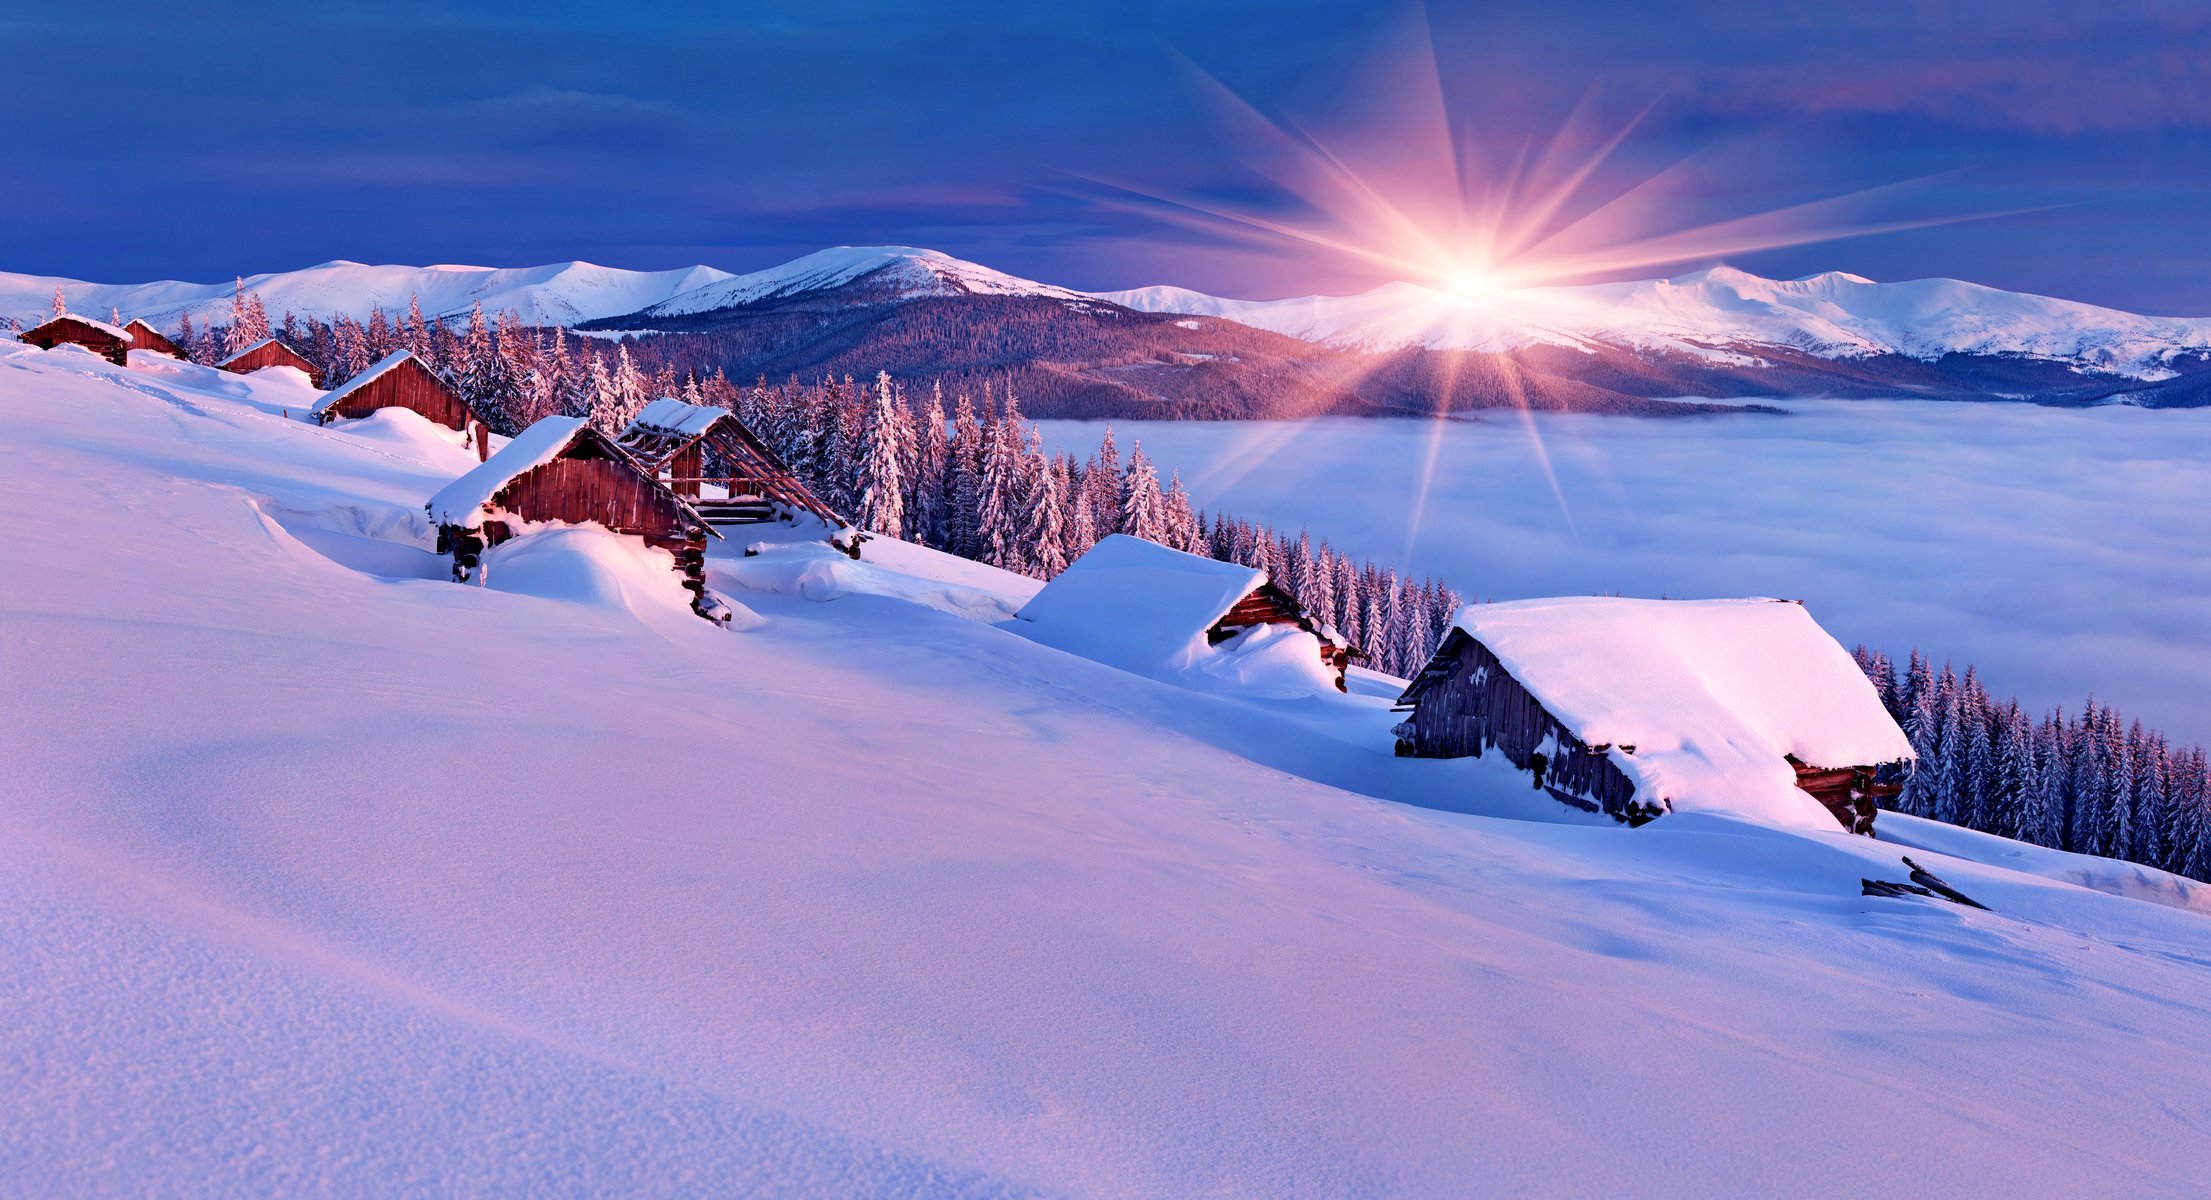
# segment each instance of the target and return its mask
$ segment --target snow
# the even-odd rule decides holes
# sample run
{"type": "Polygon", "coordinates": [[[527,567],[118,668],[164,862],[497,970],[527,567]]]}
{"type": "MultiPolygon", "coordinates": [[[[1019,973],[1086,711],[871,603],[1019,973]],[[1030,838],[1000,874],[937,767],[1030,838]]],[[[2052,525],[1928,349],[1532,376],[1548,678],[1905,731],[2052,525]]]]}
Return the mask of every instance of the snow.
{"type": "Polygon", "coordinates": [[[752,592],[795,596],[818,604],[862,595],[892,598],[989,624],[1010,618],[1037,582],[911,544],[872,538],[863,544],[862,559],[855,561],[823,540],[826,528],[815,522],[792,529],[772,531],[748,544],[742,557],[718,551],[708,557],[708,584],[727,597],[752,592]]]}
{"type": "MultiPolygon", "coordinates": [[[[1474,1195],[2188,1194],[2199,1187],[2211,1115],[2211,923],[2200,913],[1934,850],[1909,854],[1994,911],[1859,895],[1860,878],[1902,879],[1901,845],[1684,813],[1635,831],[1577,820],[1499,764],[1392,758],[1387,703],[1354,671],[1355,694],[1282,699],[1165,685],[891,596],[740,595],[763,621],[741,635],[572,582],[579,564],[494,562],[486,588],[409,574],[431,537],[419,502],[453,474],[392,444],[281,417],[313,395],[294,381],[171,363],[157,372],[0,343],[0,418],[10,435],[0,579],[0,1031],[0,1193],[93,1194],[1474,1195]]],[[[571,528],[533,548],[589,561],[626,545],[571,528]]]]}
{"type": "Polygon", "coordinates": [[[473,529],[480,527],[496,494],[516,477],[558,458],[587,424],[583,417],[548,416],[531,425],[489,457],[436,492],[425,505],[435,523],[473,529]]]}
{"type": "Polygon", "coordinates": [[[1205,632],[1238,602],[1267,581],[1264,571],[1196,556],[1138,538],[1117,534],[1104,538],[1041,589],[1018,613],[1024,636],[1082,657],[1145,674],[1175,673],[1199,665],[1211,652],[1205,632]]]}
{"type": "Polygon", "coordinates": [[[672,397],[663,397],[647,403],[632,420],[630,428],[644,428],[671,435],[693,437],[705,434],[715,422],[730,415],[729,411],[718,407],[693,405],[672,397]]]}
{"type": "Polygon", "coordinates": [[[660,317],[692,314],[805,294],[862,281],[887,288],[900,297],[958,295],[1035,296],[1066,300],[1087,300],[1085,294],[1012,276],[935,251],[902,246],[836,247],[812,253],[777,267],[727,278],[677,295],[646,310],[648,316],[660,317]]]}
{"type": "MultiPolygon", "coordinates": [[[[2073,409],[1897,400],[1875,402],[1785,401],[1791,416],[1648,421],[1550,413],[1436,422],[1331,418],[1305,422],[1113,422],[1122,446],[1138,438],[1161,471],[1177,467],[1198,505],[1326,538],[1337,548],[1447,580],[1472,599],[1591,594],[1800,597],[1845,646],[1863,642],[1900,658],[1913,647],[1979,667],[1990,685],[2041,713],[2056,705],[2077,713],[2089,693],[2187,742],[2210,741],[2211,557],[2201,553],[2205,512],[2211,511],[2211,410],[2073,409]]],[[[1101,424],[1044,421],[1046,443],[1082,456],[1096,451],[1101,424]]]]}
{"type": "MultiPolygon", "coordinates": [[[[667,626],[677,622],[697,620],[669,553],[651,548],[638,538],[615,534],[596,524],[545,528],[487,549],[483,558],[483,586],[636,619],[641,624],[667,626]]],[[[757,623],[757,616],[742,612],[747,624],[757,623]]]]}
{"type": "Polygon", "coordinates": [[[415,357],[410,350],[401,349],[393,352],[370,366],[356,377],[326,394],[312,409],[310,415],[319,416],[405,361],[415,357]]]}
{"type": "Polygon", "coordinates": [[[1913,759],[1911,747],[1850,655],[1820,628],[1802,605],[1769,599],[1673,600],[1585,597],[1470,605],[1459,613],[1455,626],[1482,643],[1551,714],[1589,746],[1610,746],[1609,759],[1635,783],[1638,802],[1666,804],[1672,811],[1723,812],[1808,830],[1833,828],[1834,818],[1796,785],[1788,755],[1816,767],[1870,766],[1913,759]]]}
{"type": "Polygon", "coordinates": [[[2153,317],[1947,279],[1881,283],[1838,271],[1780,282],[1725,266],[1668,279],[1512,289],[1494,303],[1470,303],[1412,283],[1389,283],[1363,294],[1256,301],[1225,299],[1170,286],[1096,294],[1100,298],[1137,310],[1215,316],[1313,341],[1374,350],[1413,346],[1498,352],[1534,345],[1577,347],[1596,342],[1730,361],[1743,361],[1742,348],[1784,347],[1834,359],[1893,353],[1925,360],[1949,353],[2012,355],[2078,362],[2095,369],[2154,380],[2173,374],[2166,364],[2175,353],[2211,351],[2211,318],[2153,317]]]}
{"type": "MultiPolygon", "coordinates": [[[[327,319],[342,314],[366,321],[375,306],[394,314],[406,313],[411,299],[419,296],[425,314],[433,319],[463,317],[479,301],[489,314],[512,308],[526,324],[570,324],[633,312],[686,291],[729,276],[705,265],[665,271],[639,272],[573,262],[518,268],[447,265],[427,267],[364,264],[339,260],[304,269],[246,276],[244,285],[261,296],[268,311],[327,319]]],[[[70,305],[93,311],[117,309],[141,314],[172,328],[186,314],[198,325],[229,320],[235,282],[104,284],[0,272],[0,313],[27,317],[45,310],[58,286],[70,305]]]]}

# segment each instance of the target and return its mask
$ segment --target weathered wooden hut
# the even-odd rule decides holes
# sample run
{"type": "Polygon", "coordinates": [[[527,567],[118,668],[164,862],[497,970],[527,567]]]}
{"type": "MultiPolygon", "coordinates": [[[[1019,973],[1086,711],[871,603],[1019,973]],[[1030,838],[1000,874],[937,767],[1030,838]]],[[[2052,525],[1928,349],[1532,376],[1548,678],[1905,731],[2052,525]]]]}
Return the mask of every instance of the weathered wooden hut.
{"type": "Polygon", "coordinates": [[[1359,654],[1340,634],[1298,604],[1257,569],[1186,553],[1128,535],[1112,535],[1102,540],[1042,588],[1017,614],[1030,637],[1094,660],[1150,674],[1181,670],[1198,664],[1206,652],[1263,627],[1293,628],[1313,636],[1322,668],[1341,691],[1349,662],[1359,654]]]}
{"type": "Polygon", "coordinates": [[[292,367],[305,373],[312,385],[320,388],[323,373],[302,355],[279,339],[273,337],[265,339],[234,354],[217,364],[223,370],[244,374],[271,367],[292,367]]]}
{"type": "Polygon", "coordinates": [[[595,523],[615,533],[636,536],[650,546],[669,552],[698,613],[719,620],[727,611],[704,591],[704,554],[708,537],[719,537],[700,514],[622,448],[577,417],[547,417],[535,423],[487,459],[433,496],[425,506],[438,530],[439,551],[453,555],[453,578],[464,583],[475,577],[483,551],[539,525],[595,523]]]}
{"type": "Polygon", "coordinates": [[[142,318],[134,318],[123,327],[130,340],[130,348],[166,354],[183,361],[190,361],[190,357],[181,347],[142,318]]]}
{"type": "Polygon", "coordinates": [[[392,353],[336,389],[331,390],[309,410],[316,421],[325,425],[342,418],[359,418],[383,408],[405,408],[439,425],[469,434],[481,460],[489,457],[483,424],[468,404],[442,376],[407,349],[392,353]]]}
{"type": "Polygon", "coordinates": [[[25,343],[49,349],[66,344],[75,345],[100,355],[119,365],[127,365],[127,354],[132,344],[131,335],[123,329],[111,324],[75,314],[62,314],[23,332],[18,336],[25,343]]]}
{"type": "Polygon", "coordinates": [[[1719,811],[1803,827],[1827,827],[1830,820],[1853,832],[1870,834],[1879,801],[1896,793],[1895,779],[1913,759],[1911,747],[1854,661],[1797,603],[1768,600],[1664,601],[1595,597],[1479,605],[1466,608],[1397,702],[1410,715],[1396,728],[1400,755],[1451,758],[1496,751],[1562,802],[1637,824],[1684,808],[1719,811]]]}
{"type": "Polygon", "coordinates": [[[849,523],[809,490],[773,451],[728,410],[664,397],[647,404],[621,433],[616,441],[716,525],[748,524],[812,513],[835,531],[849,523]]]}

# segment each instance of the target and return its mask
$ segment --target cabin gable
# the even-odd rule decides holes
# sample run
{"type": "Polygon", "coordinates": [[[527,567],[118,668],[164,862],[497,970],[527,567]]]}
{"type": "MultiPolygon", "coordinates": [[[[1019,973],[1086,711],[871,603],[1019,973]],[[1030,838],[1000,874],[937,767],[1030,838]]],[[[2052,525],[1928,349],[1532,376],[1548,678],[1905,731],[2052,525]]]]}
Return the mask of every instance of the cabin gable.
{"type": "Polygon", "coordinates": [[[269,338],[230,357],[218,365],[224,370],[244,374],[271,367],[292,367],[305,373],[312,385],[319,388],[322,383],[322,372],[303,356],[278,339],[269,338]]]}
{"type": "Polygon", "coordinates": [[[411,354],[357,386],[352,386],[316,414],[319,421],[326,424],[339,418],[362,418],[379,409],[395,407],[409,409],[435,424],[466,433],[481,423],[469,405],[434,371],[411,354]]]}
{"type": "Polygon", "coordinates": [[[135,318],[124,327],[130,338],[130,348],[166,354],[183,361],[190,361],[189,355],[173,341],[142,319],[135,318]]]}

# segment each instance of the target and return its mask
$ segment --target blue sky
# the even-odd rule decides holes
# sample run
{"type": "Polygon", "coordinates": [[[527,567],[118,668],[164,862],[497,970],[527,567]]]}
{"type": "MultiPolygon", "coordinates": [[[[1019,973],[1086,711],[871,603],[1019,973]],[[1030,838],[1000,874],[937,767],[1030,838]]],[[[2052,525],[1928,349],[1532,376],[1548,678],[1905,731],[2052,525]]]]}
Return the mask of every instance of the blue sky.
{"type": "Polygon", "coordinates": [[[869,4],[831,2],[680,5],[122,5],[0,13],[0,110],[9,116],[0,268],[108,280],[211,278],[331,260],[521,264],[576,258],[647,269],[700,262],[743,271],[833,243],[923,244],[1036,278],[1096,289],[1166,281],[1241,296],[1347,289],[1371,282],[1337,263],[1243,245],[1112,202],[1086,178],[1227,198],[1257,210],[1290,203],[1257,181],[1207,93],[1206,73],[1264,110],[1346,138],[1390,136],[1358,120],[1402,69],[1407,21],[1425,17],[1455,113],[1494,147],[1555,133],[1578,102],[1600,129],[1650,110],[1595,185],[1599,194],[1686,158],[1682,207],[1724,216],[1913,180],[1882,200],[1885,216],[2014,215],[1735,256],[1736,265],[1778,276],[1841,268],[1885,280],[1943,274],[2155,312],[2211,314],[2211,4],[1578,3],[1385,5],[1288,1],[869,4]]]}

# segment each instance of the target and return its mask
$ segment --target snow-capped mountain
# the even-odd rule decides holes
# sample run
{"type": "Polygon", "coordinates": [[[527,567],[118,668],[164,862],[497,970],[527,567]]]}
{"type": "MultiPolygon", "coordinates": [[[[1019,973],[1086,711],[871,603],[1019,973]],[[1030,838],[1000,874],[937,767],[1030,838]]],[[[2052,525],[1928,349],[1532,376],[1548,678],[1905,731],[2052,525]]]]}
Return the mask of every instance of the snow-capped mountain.
{"type": "Polygon", "coordinates": [[[2211,351],[2211,318],[2154,317],[1948,279],[1883,283],[1841,272],[1777,281],[1728,267],[1716,267],[1669,279],[1518,289],[1486,297],[1455,297],[1410,283],[1391,283],[1362,294],[1259,301],[1225,299],[1170,286],[1102,293],[1098,297],[1136,310],[1215,316],[1325,344],[1367,350],[1415,348],[1501,352],[1542,345],[1584,347],[1594,344],[1676,352],[1719,361],[1747,363],[1763,348],[1779,348],[1827,359],[1861,359],[1890,354],[1928,361],[1949,354],[2008,356],[2065,362],[2085,369],[2149,380],[2172,376],[2174,358],[2211,351]]]}
{"type": "MultiPolygon", "coordinates": [[[[579,261],[520,268],[438,265],[423,267],[369,264],[340,260],[298,270],[246,276],[244,286],[259,294],[272,317],[287,312],[325,320],[341,314],[365,319],[373,307],[402,312],[418,297],[425,314],[433,318],[463,315],[479,301],[488,313],[512,309],[525,323],[571,325],[598,318],[633,312],[678,294],[729,278],[729,273],[703,266],[653,272],[624,270],[579,261]]],[[[58,286],[72,310],[103,317],[116,309],[126,318],[139,317],[169,329],[186,313],[197,323],[228,319],[235,283],[158,282],[135,284],[100,284],[55,277],[0,273],[0,314],[25,319],[45,314],[58,286]]]]}
{"type": "Polygon", "coordinates": [[[647,308],[642,315],[651,318],[691,315],[784,300],[853,287],[865,287],[882,299],[973,296],[1028,297],[1089,301],[1093,298],[1068,289],[1016,277],[933,250],[899,246],[854,247],[840,246],[815,252],[776,267],[706,283],[647,308]]]}

